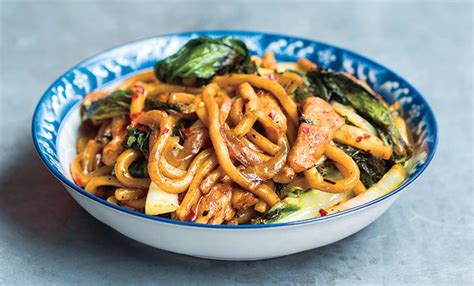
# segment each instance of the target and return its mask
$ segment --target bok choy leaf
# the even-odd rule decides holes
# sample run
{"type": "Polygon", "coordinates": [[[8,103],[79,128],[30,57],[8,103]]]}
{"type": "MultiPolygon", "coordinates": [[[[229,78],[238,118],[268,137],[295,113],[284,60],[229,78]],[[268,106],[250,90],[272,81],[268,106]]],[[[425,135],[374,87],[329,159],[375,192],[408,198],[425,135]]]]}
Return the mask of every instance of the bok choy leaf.
{"type": "Polygon", "coordinates": [[[328,101],[334,100],[343,104],[352,106],[358,113],[376,127],[378,133],[383,141],[394,150],[394,162],[404,162],[410,156],[411,151],[395,126],[389,110],[385,103],[378,97],[372,95],[368,90],[345,75],[321,68],[316,68],[309,71],[306,75],[310,83],[309,92],[314,95],[318,96],[328,101]]]}
{"type": "Polygon", "coordinates": [[[244,42],[230,37],[225,37],[216,39],[203,37],[188,41],[178,52],[160,61],[156,64],[154,69],[156,77],[163,82],[175,84],[180,84],[186,79],[195,79],[202,83],[208,82],[213,76],[225,74],[230,72],[245,73],[252,73],[256,72],[256,67],[250,60],[250,54],[244,42]]]}

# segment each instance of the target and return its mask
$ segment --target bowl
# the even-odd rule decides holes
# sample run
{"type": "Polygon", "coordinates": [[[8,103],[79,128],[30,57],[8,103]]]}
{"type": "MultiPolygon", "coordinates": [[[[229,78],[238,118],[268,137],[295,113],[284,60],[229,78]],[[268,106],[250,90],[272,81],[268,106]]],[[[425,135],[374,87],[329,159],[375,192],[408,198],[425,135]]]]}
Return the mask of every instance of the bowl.
{"type": "Polygon", "coordinates": [[[353,52],[327,44],[316,41],[282,35],[254,32],[230,31],[202,31],[152,37],[125,44],[100,53],[78,64],[58,78],[46,91],[40,100],[33,115],[32,134],[36,150],[51,173],[61,182],[72,197],[91,215],[124,235],[148,245],[169,251],[199,257],[223,260],[257,260],[287,255],[326,245],[344,238],[364,228],[385,212],[399,196],[427,167],[434,155],[437,143],[437,127],[434,115],[426,100],[409,83],[387,68],[353,52]],[[293,61],[304,56],[319,65],[339,71],[345,71],[365,80],[389,103],[399,100],[401,109],[413,133],[415,144],[414,156],[408,167],[409,177],[399,188],[373,201],[345,211],[323,217],[294,222],[264,225],[208,225],[177,221],[147,215],[126,209],[89,194],[73,183],[69,171],[69,166],[75,154],[75,147],[80,121],[78,108],[83,96],[96,89],[103,89],[131,75],[153,67],[155,62],[173,53],[190,39],[203,36],[215,37],[230,36],[243,40],[253,54],[262,56],[265,51],[273,51],[279,61],[293,61]]]}

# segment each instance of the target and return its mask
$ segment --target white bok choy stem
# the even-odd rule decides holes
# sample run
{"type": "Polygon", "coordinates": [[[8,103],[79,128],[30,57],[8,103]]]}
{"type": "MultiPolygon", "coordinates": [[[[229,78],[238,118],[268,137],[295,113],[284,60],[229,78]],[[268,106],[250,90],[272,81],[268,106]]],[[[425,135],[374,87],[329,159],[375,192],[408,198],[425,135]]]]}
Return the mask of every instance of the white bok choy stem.
{"type": "Polygon", "coordinates": [[[328,214],[335,213],[361,205],[374,200],[396,189],[408,176],[407,172],[401,164],[396,164],[374,185],[362,194],[355,197],[335,206],[327,210],[328,214]]]}
{"type": "Polygon", "coordinates": [[[375,128],[365,119],[356,113],[354,109],[348,106],[339,103],[335,101],[332,101],[331,104],[335,111],[340,115],[347,118],[347,120],[356,126],[372,134],[372,135],[379,136],[376,134],[378,134],[375,128]]]}

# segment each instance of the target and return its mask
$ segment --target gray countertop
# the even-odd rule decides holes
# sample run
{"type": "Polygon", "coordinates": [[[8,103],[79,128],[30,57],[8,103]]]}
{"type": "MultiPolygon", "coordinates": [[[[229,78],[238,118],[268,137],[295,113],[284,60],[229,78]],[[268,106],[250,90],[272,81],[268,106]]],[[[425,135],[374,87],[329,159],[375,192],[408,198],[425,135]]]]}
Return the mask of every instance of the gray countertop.
{"type": "Polygon", "coordinates": [[[457,285],[473,283],[473,121],[473,2],[365,2],[267,2],[234,1],[168,2],[146,1],[88,2],[84,4],[74,1],[67,5],[59,1],[0,1],[0,84],[1,90],[0,151],[0,285],[111,284],[225,284],[264,283],[341,285],[364,284],[424,284],[457,285]],[[130,240],[97,221],[80,208],[48,172],[36,156],[31,140],[30,123],[33,110],[40,96],[53,80],[82,59],[105,49],[132,40],[153,35],[203,29],[240,29],[276,32],[316,39],[354,50],[388,66],[407,79],[424,94],[436,113],[439,125],[440,141],[438,153],[430,167],[400,198],[388,212],[364,230],[332,245],[298,254],[270,260],[253,262],[224,262],[204,260],[161,251],[130,240]]]}

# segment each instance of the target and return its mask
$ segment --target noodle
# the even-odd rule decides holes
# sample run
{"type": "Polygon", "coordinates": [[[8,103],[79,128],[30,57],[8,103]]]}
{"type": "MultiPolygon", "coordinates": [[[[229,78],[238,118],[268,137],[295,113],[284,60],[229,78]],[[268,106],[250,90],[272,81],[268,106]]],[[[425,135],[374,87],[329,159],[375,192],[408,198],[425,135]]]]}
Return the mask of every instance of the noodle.
{"type": "Polygon", "coordinates": [[[146,178],[135,178],[131,176],[129,172],[129,168],[131,164],[143,155],[137,151],[133,149],[128,149],[123,152],[118,158],[114,168],[115,170],[115,175],[121,184],[128,187],[132,187],[143,189],[147,189],[150,184],[150,179],[146,178]]]}
{"type": "MultiPolygon", "coordinates": [[[[308,59],[300,59],[295,63],[278,63],[273,52],[267,52],[262,59],[252,58],[260,74],[228,73],[224,70],[209,78],[184,77],[174,81],[158,80],[152,70],[137,74],[121,82],[115,90],[125,90],[127,98],[110,107],[112,115],[89,119],[95,133],[81,136],[76,144],[77,154],[70,166],[71,175],[75,183],[89,193],[105,199],[110,203],[132,210],[154,215],[170,215],[172,219],[202,223],[242,224],[285,215],[301,208],[279,209],[289,201],[295,203],[304,191],[314,189],[325,195],[317,200],[329,200],[320,204],[332,213],[352,207],[393,190],[407,177],[401,165],[394,162],[393,147],[380,133],[379,126],[349,105],[334,101],[328,102],[318,98],[298,100],[294,94],[309,87],[305,73],[318,67],[308,59]],[[379,174],[378,180],[368,184],[366,178],[372,174],[379,174]],[[384,171],[370,169],[387,166],[384,171]],[[364,165],[365,158],[373,160],[364,165]]],[[[407,123],[393,108],[393,124],[409,147],[414,145],[407,123]]],[[[105,91],[95,91],[84,97],[83,106],[94,109],[111,94],[105,91]]],[[[366,83],[346,75],[375,95],[366,83]]],[[[316,202],[304,202],[309,206],[316,202]]],[[[320,211],[313,216],[323,215],[320,211]]]]}

